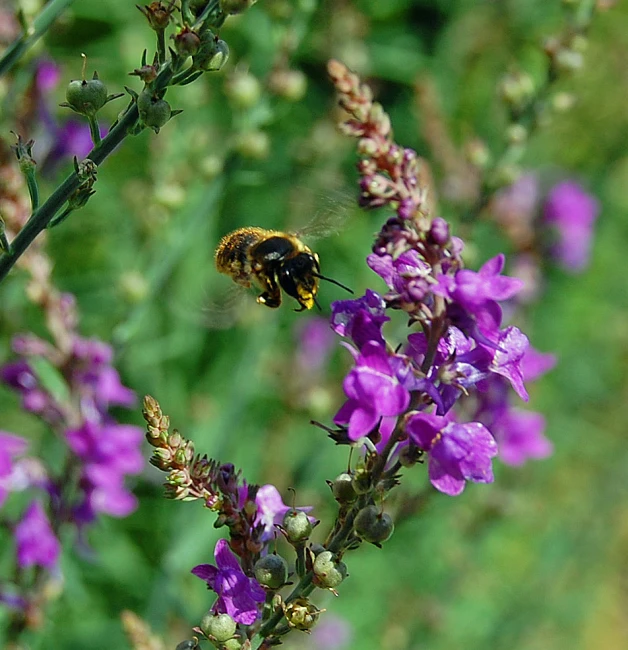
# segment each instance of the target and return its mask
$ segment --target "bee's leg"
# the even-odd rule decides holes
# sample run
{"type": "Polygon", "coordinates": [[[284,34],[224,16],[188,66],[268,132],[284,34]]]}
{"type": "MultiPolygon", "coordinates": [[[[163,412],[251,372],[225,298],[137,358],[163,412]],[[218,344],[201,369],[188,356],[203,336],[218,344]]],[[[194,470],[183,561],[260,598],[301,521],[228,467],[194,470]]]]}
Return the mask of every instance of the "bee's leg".
{"type": "Polygon", "coordinates": [[[258,273],[257,278],[264,292],[257,297],[257,302],[271,308],[276,308],[280,306],[281,302],[281,290],[274,276],[259,274],[258,273]]]}

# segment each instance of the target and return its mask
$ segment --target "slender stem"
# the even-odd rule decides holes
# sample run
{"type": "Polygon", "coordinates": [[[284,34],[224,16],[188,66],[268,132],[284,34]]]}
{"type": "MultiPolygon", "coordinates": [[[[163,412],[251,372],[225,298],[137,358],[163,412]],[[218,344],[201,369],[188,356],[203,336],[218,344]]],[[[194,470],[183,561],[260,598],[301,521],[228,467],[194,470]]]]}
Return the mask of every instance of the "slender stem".
{"type": "Polygon", "coordinates": [[[5,227],[5,223],[1,216],[0,219],[0,251],[7,253],[11,250],[10,245],[6,236],[5,227]]]}
{"type": "Polygon", "coordinates": [[[12,43],[5,51],[0,59],[0,77],[10,70],[12,67],[21,57],[49,28],[57,18],[74,0],[51,0],[44,7],[38,16],[34,20],[32,26],[12,43]]]}
{"type": "Polygon", "coordinates": [[[61,213],[54,216],[50,221],[47,226],[47,228],[51,228],[55,227],[67,219],[67,218],[74,210],[74,208],[68,205],[61,213]]]}
{"type": "Polygon", "coordinates": [[[164,64],[166,60],[166,49],[165,30],[160,30],[156,32],[157,36],[157,49],[158,61],[160,66],[164,64]]]}
{"type": "Polygon", "coordinates": [[[28,189],[31,201],[31,208],[32,212],[36,211],[39,206],[39,191],[34,168],[25,173],[28,189]]]}
{"type": "Polygon", "coordinates": [[[91,137],[94,147],[98,147],[101,142],[101,137],[99,125],[96,117],[97,116],[93,115],[88,117],[88,121],[90,130],[91,137]]]}

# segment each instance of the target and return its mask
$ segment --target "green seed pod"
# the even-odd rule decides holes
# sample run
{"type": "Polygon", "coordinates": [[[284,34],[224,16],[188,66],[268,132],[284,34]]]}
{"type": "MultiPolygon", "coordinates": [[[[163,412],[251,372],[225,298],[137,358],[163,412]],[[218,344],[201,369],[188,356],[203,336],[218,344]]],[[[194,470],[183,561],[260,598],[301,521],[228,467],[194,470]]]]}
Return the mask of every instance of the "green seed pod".
{"type": "Polygon", "coordinates": [[[237,625],[235,621],[227,614],[215,614],[210,610],[202,619],[199,626],[205,635],[213,638],[221,644],[231,638],[235,634],[237,625]]]}
{"type": "Polygon", "coordinates": [[[391,536],[394,530],[394,525],[391,518],[388,514],[380,512],[380,509],[374,505],[369,505],[359,511],[355,518],[354,525],[356,533],[366,541],[376,544],[384,542],[391,536]]]}
{"type": "Polygon", "coordinates": [[[298,598],[283,606],[284,614],[290,627],[305,631],[313,628],[321,612],[306,598],[298,598]]]}
{"type": "Polygon", "coordinates": [[[261,95],[261,85],[258,79],[252,73],[241,71],[236,71],[228,76],[225,85],[225,92],[232,104],[238,108],[249,108],[257,104],[261,95]]]}
{"type": "Polygon", "coordinates": [[[154,97],[150,91],[146,89],[140,93],[137,99],[137,104],[140,118],[144,124],[158,133],[161,127],[165,125],[172,116],[172,111],[168,102],[163,99],[154,97]]]}
{"type": "Polygon", "coordinates": [[[241,13],[250,8],[258,0],[220,0],[220,7],[222,11],[226,14],[230,15],[237,14],[241,13]]]}
{"type": "Polygon", "coordinates": [[[353,485],[353,477],[348,473],[343,473],[335,478],[332,484],[331,483],[332,492],[336,500],[340,503],[351,503],[356,500],[357,494],[353,485]]]}
{"type": "Polygon", "coordinates": [[[193,65],[197,70],[212,71],[220,70],[228,60],[229,54],[229,49],[227,44],[224,40],[220,39],[208,30],[201,35],[201,44],[197,52],[192,56],[193,65]]]}
{"type": "Polygon", "coordinates": [[[313,571],[315,575],[314,581],[316,585],[322,588],[334,589],[344,580],[347,574],[347,568],[345,564],[337,560],[332,552],[328,551],[324,551],[317,556],[313,565],[313,571]]]}
{"type": "Polygon", "coordinates": [[[313,526],[305,512],[292,509],[285,514],[282,524],[284,531],[289,542],[298,544],[307,540],[312,531],[313,526]]]}
{"type": "Polygon", "coordinates": [[[95,72],[93,80],[74,80],[69,83],[66,92],[66,96],[67,104],[76,112],[88,116],[94,116],[107,101],[107,89],[104,83],[100,81],[95,72]]]}
{"type": "Polygon", "coordinates": [[[271,554],[259,559],[254,566],[254,574],[257,581],[263,586],[273,589],[279,589],[286,583],[288,575],[288,566],[286,561],[283,557],[276,554],[271,554]]]}

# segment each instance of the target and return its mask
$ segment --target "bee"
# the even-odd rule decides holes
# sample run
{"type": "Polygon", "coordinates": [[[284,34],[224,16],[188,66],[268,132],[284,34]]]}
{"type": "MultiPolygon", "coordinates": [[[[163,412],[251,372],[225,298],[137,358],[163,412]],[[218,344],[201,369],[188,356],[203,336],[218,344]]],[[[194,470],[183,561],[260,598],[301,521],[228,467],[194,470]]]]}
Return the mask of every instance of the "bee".
{"type": "Polygon", "coordinates": [[[332,279],[320,274],[319,257],[294,234],[254,227],[244,227],[225,235],[217,246],[215,254],[215,263],[218,271],[231,277],[234,282],[246,288],[256,285],[263,291],[257,298],[257,302],[271,308],[278,308],[282,301],[282,291],[297,301],[301,307],[294,311],[310,309],[315,305],[320,308],[316,298],[320,280],[326,280],[352,293],[351,289],[332,279]]]}

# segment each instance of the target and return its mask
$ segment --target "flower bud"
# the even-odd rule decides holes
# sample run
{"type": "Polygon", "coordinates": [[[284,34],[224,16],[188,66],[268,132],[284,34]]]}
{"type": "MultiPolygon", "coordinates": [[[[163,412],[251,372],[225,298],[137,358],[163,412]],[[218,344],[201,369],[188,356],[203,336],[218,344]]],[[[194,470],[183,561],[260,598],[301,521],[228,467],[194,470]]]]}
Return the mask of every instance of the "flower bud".
{"type": "Polygon", "coordinates": [[[94,72],[93,80],[74,80],[69,83],[66,92],[67,105],[77,113],[88,116],[94,116],[104,105],[107,101],[107,89],[104,83],[100,81],[96,72],[94,72]]]}
{"type": "Polygon", "coordinates": [[[394,525],[391,518],[388,514],[380,512],[380,509],[374,505],[369,505],[359,511],[354,521],[354,526],[356,533],[366,541],[376,544],[379,544],[387,540],[392,534],[394,530],[394,525]]]}
{"type": "Polygon", "coordinates": [[[215,614],[210,610],[201,620],[199,627],[207,637],[213,637],[217,642],[222,643],[228,640],[235,634],[237,625],[235,621],[227,613],[219,614],[215,614]]]}
{"type": "Polygon", "coordinates": [[[154,97],[150,90],[144,89],[137,98],[137,104],[140,118],[145,125],[155,131],[155,133],[159,133],[160,128],[164,126],[172,116],[172,111],[170,106],[166,100],[154,97]]]}
{"type": "Polygon", "coordinates": [[[311,533],[313,527],[306,513],[292,509],[287,511],[283,519],[282,527],[285,532],[288,541],[294,544],[298,544],[307,540],[311,533]]]}
{"type": "Polygon", "coordinates": [[[336,500],[340,503],[350,503],[356,500],[357,494],[353,486],[353,479],[351,475],[347,473],[341,473],[331,484],[332,492],[336,500]]]}
{"type": "Polygon", "coordinates": [[[270,589],[279,589],[286,583],[288,575],[288,566],[286,561],[282,556],[275,554],[271,554],[261,558],[255,563],[254,570],[254,574],[256,579],[261,585],[270,589]]]}
{"type": "Polygon", "coordinates": [[[342,562],[337,560],[331,551],[324,551],[316,557],[313,565],[314,581],[316,585],[322,588],[333,589],[340,585],[347,575],[347,566],[342,562]]]}
{"type": "Polygon", "coordinates": [[[230,75],[225,84],[225,92],[234,106],[238,108],[249,108],[255,105],[259,100],[261,93],[261,85],[257,78],[251,73],[242,71],[237,71],[230,75]]]}
{"type": "Polygon", "coordinates": [[[193,56],[197,53],[201,45],[201,40],[197,33],[186,27],[172,37],[174,41],[176,50],[179,55],[183,57],[193,56]]]}
{"type": "Polygon", "coordinates": [[[429,233],[429,240],[440,247],[445,246],[449,240],[450,236],[449,226],[446,220],[436,216],[431,223],[429,233]]]}
{"type": "Polygon", "coordinates": [[[192,56],[193,65],[197,70],[212,71],[216,71],[221,69],[227,61],[229,56],[229,49],[227,43],[213,34],[209,29],[200,36],[201,44],[199,50],[192,56]]]}

